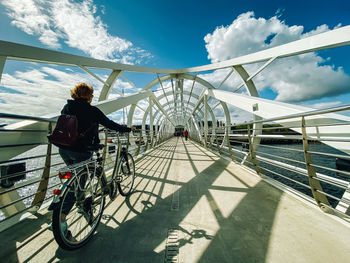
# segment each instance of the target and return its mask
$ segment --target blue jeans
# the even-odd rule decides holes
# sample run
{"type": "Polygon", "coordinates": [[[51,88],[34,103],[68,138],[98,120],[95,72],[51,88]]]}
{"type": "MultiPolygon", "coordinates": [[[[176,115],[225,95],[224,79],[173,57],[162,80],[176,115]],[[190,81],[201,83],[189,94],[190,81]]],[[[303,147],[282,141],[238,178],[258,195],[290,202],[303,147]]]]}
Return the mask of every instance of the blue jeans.
{"type": "Polygon", "coordinates": [[[59,148],[59,153],[62,158],[66,164],[66,165],[70,165],[84,161],[88,159],[92,156],[92,152],[76,152],[64,149],[59,148]]]}
{"type": "MultiPolygon", "coordinates": [[[[84,161],[92,157],[92,152],[76,152],[63,149],[59,148],[59,153],[62,158],[68,167],[68,165],[70,165],[84,161]]],[[[67,215],[75,204],[76,199],[74,195],[74,192],[70,191],[67,195],[63,204],[62,211],[63,214],[67,215]]],[[[87,179],[86,176],[80,178],[80,186],[83,188],[87,179]]]]}

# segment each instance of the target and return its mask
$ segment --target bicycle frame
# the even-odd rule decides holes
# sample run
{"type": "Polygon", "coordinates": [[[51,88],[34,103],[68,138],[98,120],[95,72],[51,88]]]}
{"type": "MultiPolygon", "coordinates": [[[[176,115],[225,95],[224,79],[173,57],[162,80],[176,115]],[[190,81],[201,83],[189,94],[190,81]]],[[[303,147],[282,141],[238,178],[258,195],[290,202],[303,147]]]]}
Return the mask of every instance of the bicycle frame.
{"type": "MultiPolygon", "coordinates": [[[[100,157],[100,153],[95,150],[96,156],[82,162],[67,166],[59,170],[59,178],[61,182],[62,186],[60,189],[54,189],[54,198],[51,204],[54,206],[60,202],[61,196],[69,182],[72,177],[77,177],[82,169],[87,169],[88,175],[87,180],[90,180],[90,186],[92,187],[91,179],[92,180],[101,176],[101,181],[103,186],[102,193],[103,196],[108,195],[110,188],[111,180],[108,182],[104,168],[106,158],[107,144],[107,130],[105,131],[106,137],[105,146],[103,149],[102,157],[100,157]],[[90,174],[92,165],[93,167],[93,172],[92,177],[90,174]],[[100,169],[101,167],[101,171],[97,171],[100,169]]],[[[121,155],[125,154],[125,158],[128,158],[126,153],[129,145],[129,133],[127,139],[126,148],[122,147],[122,145],[118,132],[117,137],[117,150],[116,157],[112,173],[112,177],[116,172],[120,159],[121,155]]],[[[78,187],[79,191],[84,192],[80,183],[79,183],[78,187]]],[[[79,182],[80,182],[81,178],[78,178],[77,182],[79,182]]],[[[93,193],[95,189],[91,189],[93,193]]]]}
{"type": "MultiPolygon", "coordinates": [[[[51,206],[54,206],[60,202],[60,199],[65,189],[70,181],[73,177],[79,177],[77,181],[78,182],[80,182],[81,178],[80,178],[79,174],[83,169],[87,169],[88,176],[87,180],[91,181],[89,182],[92,187],[91,180],[92,180],[96,178],[97,171],[99,166],[101,166],[98,162],[99,157],[95,158],[93,157],[89,159],[79,163],[77,163],[73,165],[67,166],[59,170],[59,174],[58,175],[62,185],[60,189],[55,189],[54,192],[54,198],[52,202],[51,206]],[[93,169],[93,173],[91,176],[90,172],[92,168],[93,169]]],[[[77,189],[82,192],[87,191],[85,190],[84,190],[82,186],[78,183],[77,189]]]]}
{"type": "Polygon", "coordinates": [[[58,204],[54,207],[53,205],[52,228],[55,239],[62,248],[70,250],[79,248],[89,241],[101,220],[105,204],[105,196],[109,195],[111,202],[116,197],[117,191],[123,196],[129,195],[133,187],[135,175],[135,165],[131,154],[127,152],[129,141],[129,136],[127,139],[127,146],[124,148],[118,133],[117,135],[115,160],[113,155],[108,156],[114,160],[114,167],[108,165],[109,169],[108,173],[112,171],[111,179],[108,181],[105,166],[107,150],[107,136],[104,144],[94,149],[95,155],[90,159],[80,163],[65,167],[59,171],[59,175],[62,185],[61,189],[54,191],[55,197],[52,204],[58,204]],[[100,149],[104,148],[101,158],[100,149]]]}

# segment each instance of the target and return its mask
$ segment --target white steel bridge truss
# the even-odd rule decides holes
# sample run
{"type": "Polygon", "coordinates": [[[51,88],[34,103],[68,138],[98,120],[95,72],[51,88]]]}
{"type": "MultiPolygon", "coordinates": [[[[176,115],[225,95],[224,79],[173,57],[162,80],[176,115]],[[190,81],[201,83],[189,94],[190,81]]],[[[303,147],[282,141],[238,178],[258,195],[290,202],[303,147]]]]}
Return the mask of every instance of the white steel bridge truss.
{"type": "MultiPolygon", "coordinates": [[[[186,127],[192,136],[196,137],[203,142],[207,142],[209,129],[208,120],[212,121],[214,135],[216,134],[217,120],[215,109],[219,107],[224,114],[225,125],[230,126],[232,122],[228,105],[232,105],[252,114],[254,118],[252,141],[253,145],[257,146],[260,140],[257,135],[261,134],[262,122],[258,121],[269,119],[286,127],[291,127],[300,121],[298,114],[312,113],[313,109],[260,98],[253,79],[262,71],[278,59],[332,48],[350,45],[350,26],[346,26],[337,29],[279,46],[225,61],[202,66],[180,69],[164,69],[129,65],[100,60],[3,41],[0,41],[0,81],[6,60],[15,60],[71,66],[78,67],[94,77],[103,84],[98,101],[95,105],[105,113],[109,114],[129,106],[126,125],[131,126],[134,122],[136,108],[144,111],[142,123],[144,140],[147,140],[144,128],[148,125],[150,134],[155,134],[155,141],[166,134],[172,134],[176,126],[186,127]],[[213,71],[227,68],[229,72],[221,81],[217,88],[197,74],[209,71],[213,71]],[[144,73],[152,74],[155,78],[143,87],[138,87],[124,75],[125,72],[144,73]],[[137,93],[125,96],[113,87],[118,78],[124,78],[137,93]],[[242,82],[230,92],[222,90],[221,87],[232,74],[237,74],[242,82]],[[265,63],[250,76],[243,66],[261,62],[265,63]],[[91,69],[102,69],[112,71],[105,81],[94,73],[91,69]],[[146,108],[140,107],[139,102],[145,99],[149,101],[146,108]],[[190,90],[184,89],[184,80],[192,83],[190,90]],[[212,107],[207,101],[212,97],[218,102],[212,107]],[[240,88],[245,88],[248,95],[238,94],[240,88]],[[120,96],[116,98],[111,98],[112,90],[120,96]],[[296,118],[282,118],[294,114],[296,118]],[[156,92],[151,90],[156,86],[160,89],[156,92]]],[[[6,161],[34,147],[33,145],[47,142],[47,133],[24,133],[8,131],[5,136],[0,136],[0,145],[13,145],[20,144],[20,147],[10,147],[0,148],[0,161],[6,161]]],[[[306,124],[320,125],[320,127],[304,127],[310,138],[343,138],[345,134],[350,134],[350,127],[346,126],[340,129],[335,126],[327,126],[328,123],[338,123],[349,122],[350,118],[343,115],[325,112],[324,114],[309,118],[306,124]]],[[[10,130],[43,130],[48,129],[48,122],[25,120],[4,127],[10,130]]],[[[330,140],[325,143],[346,153],[350,153],[350,141],[337,142],[330,140]]],[[[225,138],[222,145],[228,140],[229,130],[225,128],[225,138]]],[[[302,128],[298,127],[292,129],[302,134],[302,128]]],[[[51,120],[57,119],[58,115],[51,116],[51,120]]]]}
{"type": "MultiPolygon", "coordinates": [[[[310,111],[314,109],[279,102],[260,99],[254,83],[253,78],[277,59],[332,48],[343,46],[350,44],[350,25],[279,46],[247,55],[225,61],[202,66],[182,69],[163,69],[128,65],[95,59],[8,42],[0,41],[0,79],[6,60],[19,60],[52,64],[75,66],[79,67],[104,84],[99,97],[98,107],[106,114],[114,112],[130,105],[127,124],[132,125],[135,110],[139,101],[149,97],[149,104],[145,112],[142,125],[145,126],[148,119],[153,122],[148,124],[153,130],[153,125],[161,125],[161,130],[179,125],[190,128],[190,132],[200,132],[191,130],[197,126],[192,124],[193,119],[205,120],[209,114],[215,128],[216,120],[213,111],[207,101],[210,96],[220,101],[215,107],[220,106],[225,115],[226,125],[231,125],[230,115],[226,104],[231,104],[253,114],[256,120],[260,118],[266,119],[310,111]],[[108,98],[116,81],[120,77],[125,79],[139,94],[121,97],[109,100],[108,98]],[[198,73],[230,67],[232,69],[217,88],[198,76],[198,73]],[[134,84],[124,76],[123,72],[151,73],[155,75],[155,79],[143,87],[136,88],[134,84]],[[247,89],[248,96],[226,91],[220,89],[229,76],[235,72],[243,82],[233,90],[236,92],[243,87],[247,89]],[[112,70],[107,80],[103,80],[89,69],[107,69],[112,70]],[[260,62],[266,63],[250,76],[243,66],[260,62]],[[191,92],[183,90],[183,80],[193,81],[191,92]],[[160,96],[156,96],[150,89],[159,84],[163,91],[160,96]],[[195,84],[199,84],[203,89],[199,96],[192,91],[195,84]],[[165,92],[163,83],[170,80],[172,84],[172,90],[165,92]],[[162,98],[166,98],[166,103],[159,103],[162,98]]],[[[46,134],[39,137],[19,136],[15,134],[6,135],[6,142],[20,142],[24,143],[30,141],[42,142],[46,141],[46,134]]],[[[0,160],[5,160],[17,155],[21,152],[28,150],[28,146],[11,150],[0,154],[0,160]]],[[[33,122],[22,122],[8,128],[40,128],[41,124],[33,122]]],[[[348,119],[342,115],[325,115],[322,123],[326,122],[327,118],[343,120],[348,119]]],[[[345,152],[350,153],[350,143],[345,143],[339,148],[345,152]]],[[[326,127],[322,130],[318,130],[316,136],[322,136],[322,132],[329,133],[330,128],[326,127]]],[[[332,136],[336,136],[337,130],[332,129],[332,136]]],[[[205,135],[208,127],[203,127],[205,135]]],[[[0,142],[5,139],[0,137],[0,142]]]]}

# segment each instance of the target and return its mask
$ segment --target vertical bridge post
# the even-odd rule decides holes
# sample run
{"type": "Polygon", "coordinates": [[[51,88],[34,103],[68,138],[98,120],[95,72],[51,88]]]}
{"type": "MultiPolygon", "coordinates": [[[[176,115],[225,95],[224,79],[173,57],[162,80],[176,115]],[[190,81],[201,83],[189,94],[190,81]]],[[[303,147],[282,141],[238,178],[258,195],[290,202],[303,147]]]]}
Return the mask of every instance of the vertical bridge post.
{"type": "Polygon", "coordinates": [[[316,173],[315,168],[312,164],[312,160],[311,155],[309,151],[309,147],[306,129],[305,117],[303,115],[302,120],[302,138],[304,151],[305,161],[307,171],[309,180],[309,185],[310,185],[313,196],[317,204],[320,208],[322,207],[322,203],[327,205],[330,206],[327,196],[323,194],[323,190],[321,185],[317,177],[316,173]]]}

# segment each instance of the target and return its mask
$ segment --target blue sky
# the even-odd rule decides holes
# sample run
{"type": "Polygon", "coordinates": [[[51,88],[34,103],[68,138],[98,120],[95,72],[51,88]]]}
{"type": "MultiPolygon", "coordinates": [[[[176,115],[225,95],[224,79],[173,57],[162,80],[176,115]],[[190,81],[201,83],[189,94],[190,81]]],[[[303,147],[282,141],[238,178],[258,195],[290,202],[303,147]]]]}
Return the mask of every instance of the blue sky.
{"type": "MultiPolygon", "coordinates": [[[[49,1],[31,0],[0,0],[0,35],[2,40],[19,43],[102,59],[153,67],[174,68],[192,67],[232,58],[263,49],[350,24],[350,2],[345,0],[323,1],[226,1],[222,0],[212,1],[207,0],[197,1],[151,1],[131,0],[127,1],[87,0],[74,1],[62,0],[49,1]],[[270,44],[268,36],[273,37],[270,44]]],[[[349,58],[350,46],[310,54],[305,58],[285,59],[261,74],[261,78],[255,80],[261,97],[317,107],[348,104],[350,100],[350,62],[349,58]],[[293,72],[280,79],[276,71],[283,66],[294,65],[293,72]],[[307,79],[301,75],[306,71],[311,73],[307,79]],[[309,92],[305,91],[308,86],[309,92]]],[[[100,84],[80,70],[26,63],[6,62],[0,89],[0,112],[14,111],[13,103],[21,101],[14,109],[20,111],[37,108],[31,114],[55,112],[62,106],[74,82],[85,78],[98,88],[100,84]],[[55,99],[50,110],[41,104],[49,98],[55,99]],[[60,88],[52,91],[53,86],[60,88]]],[[[125,73],[140,89],[155,77],[144,73],[139,75],[125,73]]],[[[202,76],[214,84],[227,73],[224,70],[220,72],[210,72],[202,76]]],[[[230,90],[237,81],[233,76],[225,85],[224,89],[230,90]]],[[[100,76],[107,76],[108,72],[96,71],[100,76]]],[[[255,67],[247,67],[248,72],[253,71],[255,67]]],[[[121,80],[119,86],[128,86],[121,80]]]]}

